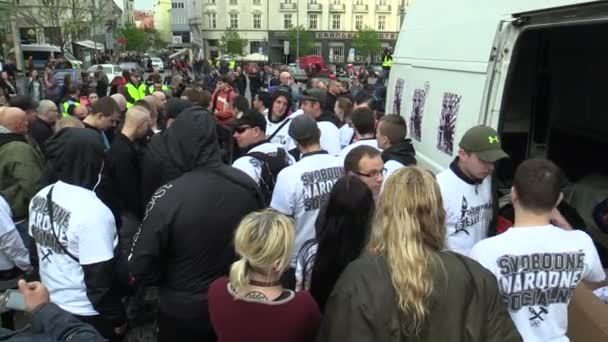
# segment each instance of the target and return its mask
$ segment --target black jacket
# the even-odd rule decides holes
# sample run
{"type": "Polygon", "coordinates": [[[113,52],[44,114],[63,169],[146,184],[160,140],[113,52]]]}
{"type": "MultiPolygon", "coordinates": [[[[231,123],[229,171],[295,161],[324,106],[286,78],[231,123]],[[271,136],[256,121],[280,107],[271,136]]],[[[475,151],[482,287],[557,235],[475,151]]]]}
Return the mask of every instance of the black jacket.
{"type": "Polygon", "coordinates": [[[333,123],[338,129],[342,125],[339,119],[333,112],[334,111],[327,110],[323,110],[321,115],[316,119],[317,122],[326,121],[333,123]]]}
{"type": "Polygon", "coordinates": [[[120,204],[121,213],[128,212],[141,219],[143,214],[143,206],[141,202],[141,189],[140,178],[141,180],[140,157],[136,143],[133,142],[120,132],[114,139],[108,152],[108,157],[111,169],[111,175],[116,192],[116,196],[119,200],[120,204]]]}
{"type": "Polygon", "coordinates": [[[30,135],[34,138],[36,142],[43,152],[45,151],[45,143],[54,133],[53,129],[53,125],[46,122],[40,118],[36,117],[30,127],[30,135]]]}
{"type": "MultiPolygon", "coordinates": [[[[60,181],[94,191],[100,180],[105,157],[104,146],[101,136],[93,130],[76,128],[63,128],[47,142],[47,163],[49,180],[53,183],[60,181]]],[[[115,258],[94,264],[82,265],[87,295],[96,311],[107,320],[119,326],[124,320],[124,312],[121,302],[121,298],[115,278],[114,268],[115,258]]]]}
{"type": "Polygon", "coordinates": [[[165,136],[172,163],[184,175],[158,188],[147,207],[143,223],[135,238],[129,260],[130,270],[138,284],[159,284],[161,288],[161,311],[170,316],[206,319],[207,315],[207,290],[213,280],[228,274],[230,265],[236,258],[232,242],[235,229],[242,218],[249,213],[263,208],[262,195],[253,180],[244,173],[221,162],[215,127],[215,121],[199,107],[193,107],[180,114],[165,136]]]}
{"type": "Polygon", "coordinates": [[[412,165],[416,165],[415,151],[410,139],[407,139],[403,141],[388,148],[382,152],[382,158],[385,163],[391,160],[396,161],[406,166],[412,165]]]}

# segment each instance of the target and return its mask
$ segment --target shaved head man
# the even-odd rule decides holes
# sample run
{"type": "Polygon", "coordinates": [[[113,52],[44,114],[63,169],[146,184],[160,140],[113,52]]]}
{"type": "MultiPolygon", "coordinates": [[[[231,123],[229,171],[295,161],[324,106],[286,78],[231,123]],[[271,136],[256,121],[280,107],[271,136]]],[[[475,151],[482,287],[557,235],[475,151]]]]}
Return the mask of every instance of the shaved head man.
{"type": "Polygon", "coordinates": [[[138,106],[135,106],[127,111],[124,124],[121,133],[125,136],[132,141],[143,138],[147,133],[150,127],[150,113],[143,108],[138,106]]]}
{"type": "Polygon", "coordinates": [[[25,134],[28,132],[29,124],[27,118],[26,112],[19,108],[15,107],[4,107],[2,111],[0,111],[0,125],[5,127],[13,133],[18,134],[25,134]]]}
{"type": "Polygon", "coordinates": [[[284,85],[291,86],[293,80],[292,76],[289,72],[285,71],[284,71],[282,72],[281,72],[279,77],[280,81],[281,84],[284,85]]]}
{"type": "Polygon", "coordinates": [[[157,107],[162,110],[164,111],[167,100],[165,93],[161,91],[156,91],[151,94],[156,98],[157,103],[157,107]]]}
{"type": "Polygon", "coordinates": [[[114,99],[118,106],[121,112],[125,112],[127,108],[127,101],[123,94],[114,94],[110,96],[112,97],[110,98],[114,99]]]}

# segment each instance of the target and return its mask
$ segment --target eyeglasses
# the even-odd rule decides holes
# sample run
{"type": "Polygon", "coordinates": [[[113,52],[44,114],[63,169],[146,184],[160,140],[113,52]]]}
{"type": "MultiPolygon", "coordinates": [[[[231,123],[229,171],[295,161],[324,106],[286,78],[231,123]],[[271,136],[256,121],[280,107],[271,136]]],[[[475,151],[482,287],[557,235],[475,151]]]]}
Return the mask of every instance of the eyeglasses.
{"type": "Polygon", "coordinates": [[[354,172],[353,173],[360,176],[371,178],[375,178],[379,176],[380,175],[385,175],[388,169],[384,168],[380,170],[373,170],[368,173],[354,172]]]}
{"type": "Polygon", "coordinates": [[[247,129],[250,129],[254,127],[247,126],[243,126],[241,127],[237,127],[235,128],[235,132],[240,134],[244,133],[247,129]]]}

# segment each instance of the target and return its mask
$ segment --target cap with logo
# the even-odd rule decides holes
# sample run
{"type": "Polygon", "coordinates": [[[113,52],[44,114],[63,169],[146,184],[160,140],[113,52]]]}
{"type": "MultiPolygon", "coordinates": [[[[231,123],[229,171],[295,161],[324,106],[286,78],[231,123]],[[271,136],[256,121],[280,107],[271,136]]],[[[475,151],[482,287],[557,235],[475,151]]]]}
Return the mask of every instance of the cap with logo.
{"type": "Polygon", "coordinates": [[[297,141],[307,140],[312,138],[318,133],[319,129],[316,120],[310,116],[305,114],[303,115],[299,115],[292,119],[289,128],[288,133],[291,138],[297,141]]]}
{"type": "Polygon", "coordinates": [[[460,148],[468,152],[474,153],[480,160],[488,162],[495,162],[509,156],[502,150],[501,141],[496,130],[487,126],[481,125],[473,127],[466,131],[459,144],[460,148]]]}
{"type": "Polygon", "coordinates": [[[324,90],[316,88],[314,88],[304,91],[303,96],[300,97],[300,102],[306,101],[310,101],[319,102],[322,106],[325,104],[326,100],[326,94],[324,90]]]}
{"type": "Polygon", "coordinates": [[[248,110],[238,119],[231,122],[230,124],[232,127],[249,126],[252,128],[257,127],[261,129],[261,130],[265,132],[267,123],[264,115],[254,110],[248,110]]]}

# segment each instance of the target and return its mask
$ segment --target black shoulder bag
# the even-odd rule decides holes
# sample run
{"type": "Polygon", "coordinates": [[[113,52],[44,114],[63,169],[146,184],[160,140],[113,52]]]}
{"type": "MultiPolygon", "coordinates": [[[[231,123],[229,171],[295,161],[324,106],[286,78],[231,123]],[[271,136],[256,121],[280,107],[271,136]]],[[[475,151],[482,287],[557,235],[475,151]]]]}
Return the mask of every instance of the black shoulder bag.
{"type": "Polygon", "coordinates": [[[60,247],[66,255],[67,255],[74,261],[79,264],[80,264],[79,259],[69,252],[66,247],[61,244],[54,227],[53,213],[52,194],[54,186],[49,190],[49,191],[46,197],[47,201],[47,207],[51,229],[51,231],[55,240],[60,247]]]}

